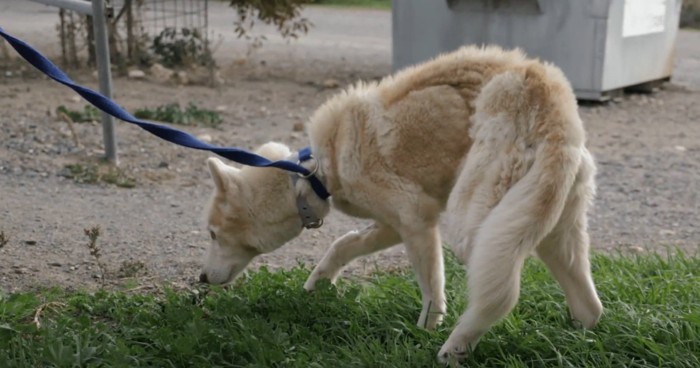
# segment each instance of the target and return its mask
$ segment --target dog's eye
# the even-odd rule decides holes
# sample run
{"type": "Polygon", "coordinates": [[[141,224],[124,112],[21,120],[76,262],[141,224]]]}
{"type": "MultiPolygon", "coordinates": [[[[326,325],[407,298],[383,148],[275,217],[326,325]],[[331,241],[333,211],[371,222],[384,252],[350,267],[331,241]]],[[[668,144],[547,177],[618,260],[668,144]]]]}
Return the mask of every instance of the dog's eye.
{"type": "Polygon", "coordinates": [[[216,240],[216,234],[212,231],[210,231],[210,236],[212,240],[216,240]]]}

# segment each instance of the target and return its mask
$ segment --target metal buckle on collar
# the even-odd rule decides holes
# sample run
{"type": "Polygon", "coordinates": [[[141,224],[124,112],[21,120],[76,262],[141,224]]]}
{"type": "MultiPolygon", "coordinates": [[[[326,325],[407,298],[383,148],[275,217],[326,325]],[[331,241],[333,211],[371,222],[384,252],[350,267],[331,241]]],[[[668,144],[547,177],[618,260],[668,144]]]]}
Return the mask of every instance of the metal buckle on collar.
{"type": "Polygon", "coordinates": [[[324,221],[322,218],[321,218],[316,221],[305,223],[304,226],[307,229],[315,229],[319,228],[323,225],[324,221]]]}
{"type": "MultiPolygon", "coordinates": [[[[308,178],[313,176],[317,173],[319,165],[317,160],[312,156],[314,155],[310,155],[308,160],[314,160],[314,164],[313,169],[311,169],[309,174],[305,175],[301,173],[295,173],[301,178],[308,179],[308,178]]],[[[297,164],[301,166],[302,161],[301,160],[297,160],[297,164]]]]}
{"type": "MultiPolygon", "coordinates": [[[[302,223],[302,227],[306,229],[315,229],[319,228],[324,224],[324,220],[313,211],[306,197],[302,195],[296,197],[296,204],[298,213],[302,223]]],[[[299,153],[296,153],[288,159],[291,161],[296,157],[296,161],[297,165],[301,166],[301,163],[311,160],[315,160],[313,168],[309,169],[309,174],[293,173],[295,174],[290,173],[290,176],[293,188],[300,177],[301,178],[307,180],[317,174],[319,166],[318,161],[311,155],[307,156],[303,162],[299,157],[299,153]]]]}

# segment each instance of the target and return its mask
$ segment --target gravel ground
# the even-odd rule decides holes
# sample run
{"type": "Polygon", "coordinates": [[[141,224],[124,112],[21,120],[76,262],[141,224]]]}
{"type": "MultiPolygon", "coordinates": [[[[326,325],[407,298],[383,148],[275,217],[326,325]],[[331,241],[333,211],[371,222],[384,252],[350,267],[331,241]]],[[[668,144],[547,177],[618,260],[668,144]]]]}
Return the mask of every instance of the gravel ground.
{"type": "MultiPolygon", "coordinates": [[[[84,229],[99,225],[102,233],[97,242],[111,282],[122,267],[143,263],[137,283],[163,282],[188,283],[195,279],[209,237],[203,229],[203,208],[212,188],[204,163],[208,154],[175,147],[123,122],[117,125],[121,169],[138,180],[135,188],[128,189],[106,184],[82,184],[65,177],[67,164],[89,165],[101,156],[101,127],[95,123],[74,124],[81,145],[76,145],[68,125],[54,115],[58,105],[81,109],[84,104],[70,91],[36,74],[20,61],[0,60],[0,229],[9,240],[0,251],[0,288],[13,292],[42,284],[79,288],[99,286],[99,267],[89,252],[84,229]]],[[[700,32],[680,32],[674,80],[653,95],[627,95],[612,103],[582,105],[581,112],[589,133],[589,146],[598,160],[598,194],[590,230],[593,247],[603,250],[655,251],[677,246],[695,253],[700,243],[698,220],[700,178],[700,32]]],[[[304,13],[317,26],[311,34],[290,45],[270,35],[268,45],[243,61],[247,45],[232,38],[224,12],[212,11],[211,28],[223,35],[217,55],[225,83],[221,88],[187,87],[115,78],[115,99],[128,109],[177,102],[221,110],[225,121],[221,128],[187,128],[192,134],[209,136],[216,144],[251,148],[268,140],[279,140],[299,149],[305,145],[304,136],[293,129],[329,96],[338,91],[327,79],[332,78],[342,87],[358,79],[373,79],[390,72],[390,12],[310,8],[304,13]]],[[[360,226],[360,222],[335,213],[320,230],[309,231],[277,252],[259,258],[253,266],[286,267],[302,262],[314,265],[334,238],[360,226]]],[[[55,51],[55,45],[40,32],[54,32],[55,13],[27,1],[9,0],[0,6],[0,25],[44,50],[55,51]],[[40,27],[26,21],[44,16],[40,27]]],[[[349,272],[364,273],[380,267],[399,267],[407,265],[401,246],[352,263],[349,272]]],[[[76,80],[94,87],[96,83],[91,71],[71,71],[76,80]]]]}

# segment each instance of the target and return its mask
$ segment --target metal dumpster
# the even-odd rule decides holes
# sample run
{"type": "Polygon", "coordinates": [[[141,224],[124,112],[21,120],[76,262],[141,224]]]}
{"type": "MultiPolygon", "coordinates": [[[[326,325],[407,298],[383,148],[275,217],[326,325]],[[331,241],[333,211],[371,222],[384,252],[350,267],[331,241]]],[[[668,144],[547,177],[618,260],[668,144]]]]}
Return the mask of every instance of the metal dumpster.
{"type": "Polygon", "coordinates": [[[682,0],[393,0],[392,6],[393,30],[393,66],[395,70],[425,60],[468,44],[496,44],[507,48],[520,47],[530,56],[553,62],[563,70],[571,82],[578,98],[586,100],[604,100],[624,88],[634,86],[648,86],[671,77],[674,47],[677,34],[682,0]]]}

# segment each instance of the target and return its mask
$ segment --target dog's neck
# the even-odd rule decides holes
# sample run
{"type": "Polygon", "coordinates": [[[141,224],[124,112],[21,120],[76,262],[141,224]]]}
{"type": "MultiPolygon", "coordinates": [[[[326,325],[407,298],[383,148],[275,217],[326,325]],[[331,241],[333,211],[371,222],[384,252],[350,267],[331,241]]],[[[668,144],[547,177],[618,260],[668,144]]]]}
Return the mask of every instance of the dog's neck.
{"type": "MultiPolygon", "coordinates": [[[[296,197],[295,201],[298,213],[303,227],[307,229],[319,228],[323,223],[323,218],[328,214],[330,207],[328,201],[319,197],[312,188],[308,180],[295,173],[291,173],[290,176],[291,187],[296,197]]],[[[320,168],[320,163],[314,157],[300,164],[310,170],[323,184],[324,178],[320,168]]],[[[294,162],[298,160],[298,154],[296,153],[287,159],[294,162]]]]}

